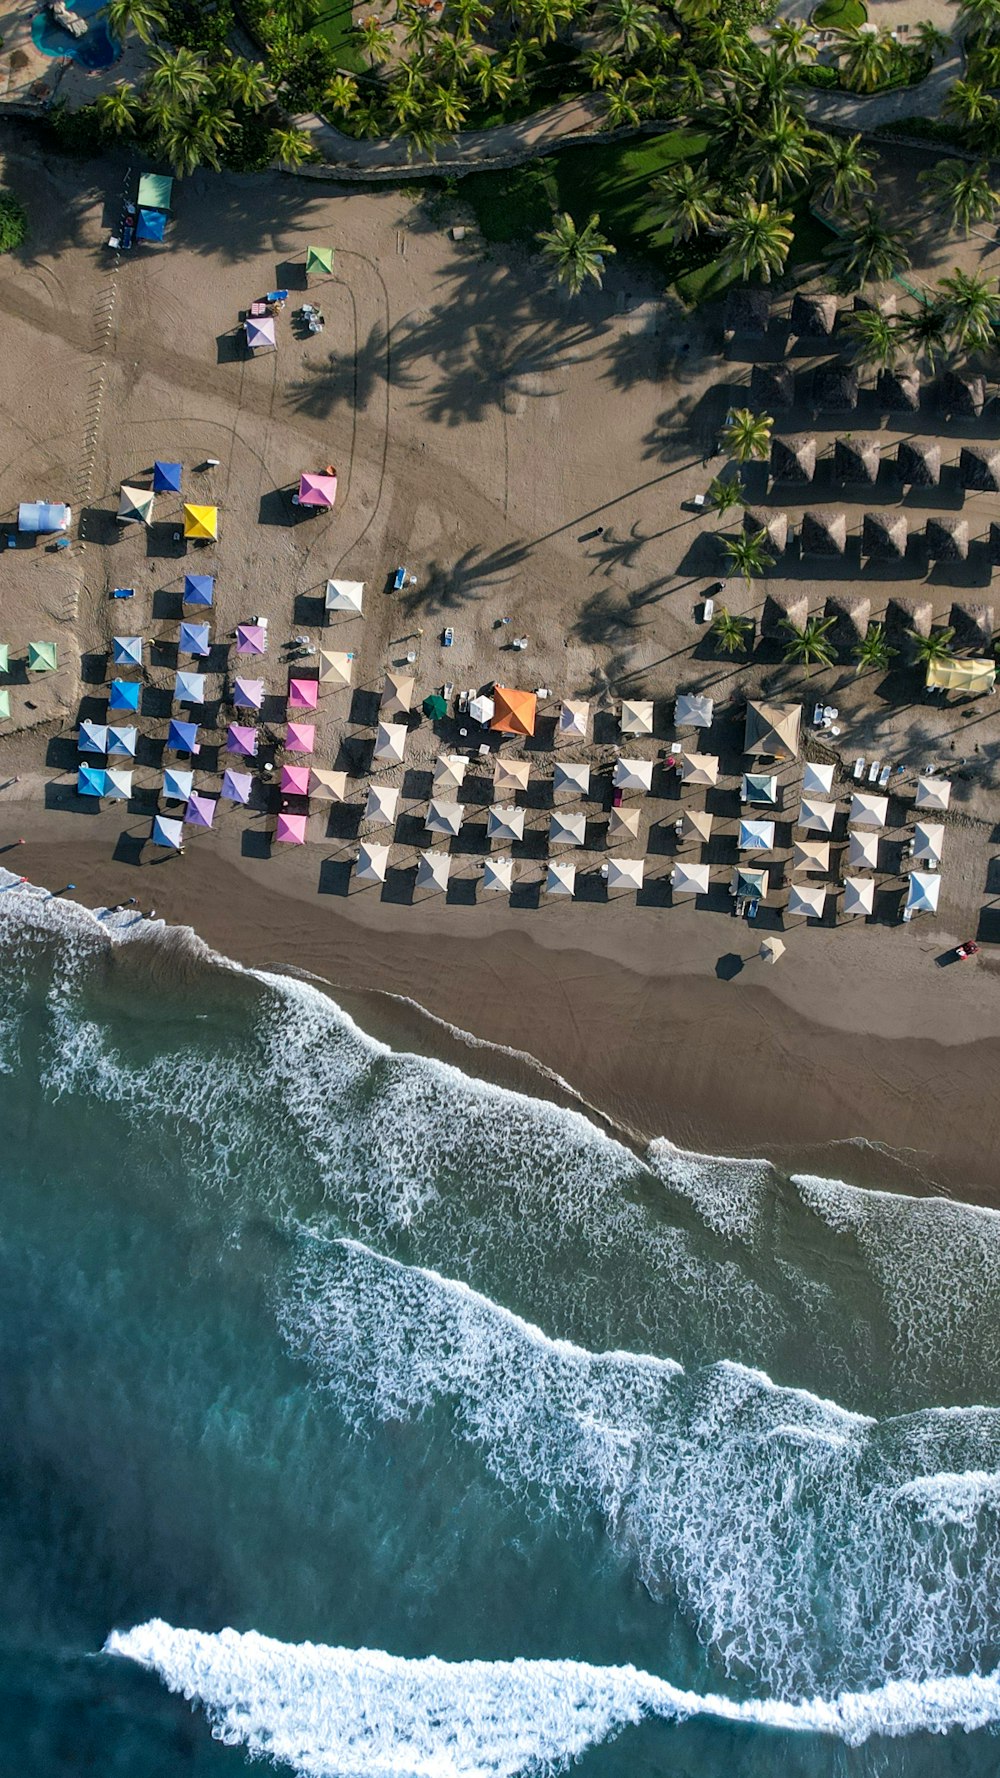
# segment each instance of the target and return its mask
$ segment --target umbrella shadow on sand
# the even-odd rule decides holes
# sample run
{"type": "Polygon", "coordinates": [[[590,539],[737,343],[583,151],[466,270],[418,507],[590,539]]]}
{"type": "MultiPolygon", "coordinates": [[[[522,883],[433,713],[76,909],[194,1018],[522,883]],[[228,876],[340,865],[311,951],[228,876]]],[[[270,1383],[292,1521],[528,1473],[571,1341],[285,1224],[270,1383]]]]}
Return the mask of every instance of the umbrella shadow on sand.
{"type": "Polygon", "coordinates": [[[744,967],[744,959],[737,952],[728,952],[719,957],[715,966],[715,973],[717,978],[723,981],[729,981],[741,972],[744,967]]]}

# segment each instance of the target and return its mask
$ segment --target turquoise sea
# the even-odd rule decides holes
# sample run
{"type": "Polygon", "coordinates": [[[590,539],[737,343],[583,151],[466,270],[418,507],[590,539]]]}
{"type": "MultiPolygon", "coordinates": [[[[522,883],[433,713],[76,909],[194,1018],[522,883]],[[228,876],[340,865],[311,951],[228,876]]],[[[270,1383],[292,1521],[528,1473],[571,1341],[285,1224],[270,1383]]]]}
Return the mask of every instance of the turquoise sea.
{"type": "Polygon", "coordinates": [[[665,1138],[639,1157],[576,1114],[374,1041],[311,983],[248,972],[209,954],[193,934],[62,902],[0,873],[0,1334],[0,1771],[39,1778],[225,1778],[263,1756],[311,1778],[509,1778],[579,1766],[591,1778],[993,1774],[1000,1749],[1000,1218],[989,1212],[676,1151],[665,1138]]]}

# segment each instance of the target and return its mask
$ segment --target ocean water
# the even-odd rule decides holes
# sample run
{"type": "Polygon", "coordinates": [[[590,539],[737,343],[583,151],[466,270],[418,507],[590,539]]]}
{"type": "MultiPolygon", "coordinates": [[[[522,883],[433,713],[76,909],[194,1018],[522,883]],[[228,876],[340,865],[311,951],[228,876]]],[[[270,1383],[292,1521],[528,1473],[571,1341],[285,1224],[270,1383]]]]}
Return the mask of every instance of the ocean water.
{"type": "Polygon", "coordinates": [[[1000,1721],[1000,1218],[992,1212],[677,1151],[665,1138],[639,1156],[580,1116],[373,1040],[311,983],[251,973],[210,955],[192,934],[64,903],[0,873],[0,1331],[0,1770],[37,1777],[238,1774],[262,1758],[314,1778],[515,1778],[579,1765],[594,1778],[993,1774],[1000,1721]]]}

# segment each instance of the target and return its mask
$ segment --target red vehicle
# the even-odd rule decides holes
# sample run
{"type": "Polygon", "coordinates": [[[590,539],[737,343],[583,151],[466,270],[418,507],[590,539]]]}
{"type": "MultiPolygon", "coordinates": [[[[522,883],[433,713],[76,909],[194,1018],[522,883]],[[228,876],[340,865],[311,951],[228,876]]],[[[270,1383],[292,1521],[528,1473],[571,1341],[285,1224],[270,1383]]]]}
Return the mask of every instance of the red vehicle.
{"type": "Polygon", "coordinates": [[[979,951],[979,944],[972,940],[964,942],[957,947],[955,953],[956,960],[964,960],[979,951]]]}

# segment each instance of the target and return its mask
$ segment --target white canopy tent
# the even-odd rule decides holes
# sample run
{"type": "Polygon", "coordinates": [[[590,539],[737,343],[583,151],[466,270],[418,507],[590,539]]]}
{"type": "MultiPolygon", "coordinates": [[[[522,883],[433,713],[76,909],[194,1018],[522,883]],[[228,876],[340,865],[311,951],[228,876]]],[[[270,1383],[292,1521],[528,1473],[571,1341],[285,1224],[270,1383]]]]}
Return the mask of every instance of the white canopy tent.
{"type": "Polygon", "coordinates": [[[606,880],[608,890],[630,890],[637,891],[642,888],[644,877],[644,859],[608,859],[606,880]]]}
{"type": "Polygon", "coordinates": [[[835,767],[831,764],[808,762],[805,764],[802,788],[802,798],[816,796],[830,796],[832,792],[835,767]]]}
{"type": "Polygon", "coordinates": [[[805,918],[820,919],[824,916],[827,891],[825,886],[792,883],[791,887],[787,911],[790,916],[800,916],[805,918]]]}
{"type": "Polygon", "coordinates": [[[586,836],[586,816],[581,812],[556,812],[550,817],[549,832],[549,846],[584,846],[586,836]]]}
{"type": "Polygon", "coordinates": [[[426,890],[436,892],[447,892],[452,864],[451,856],[445,851],[440,851],[426,851],[421,854],[418,862],[415,886],[416,890],[426,890]]]}
{"type": "Polygon", "coordinates": [[[673,867],[670,878],[673,896],[694,896],[708,894],[710,886],[710,872],[708,864],[677,862],[673,867]]]}
{"type": "Polygon", "coordinates": [[[553,801],[576,800],[589,794],[591,770],[590,765],[573,763],[556,764],[554,769],[553,786],[553,801]]]}
{"type": "Polygon", "coordinates": [[[361,843],[355,869],[356,880],[369,883],[384,882],[388,865],[390,848],[386,845],[367,842],[361,843]]]}
{"type": "Polygon", "coordinates": [[[870,916],[873,911],[875,887],[874,880],[870,878],[848,877],[844,880],[844,894],[843,911],[845,915],[856,916],[870,916]]]}
{"type": "Polygon", "coordinates": [[[707,729],[712,726],[714,711],[714,700],[705,694],[689,694],[680,693],[675,700],[674,724],[676,728],[690,728],[707,729]]]}
{"type": "Polygon", "coordinates": [[[943,824],[918,822],[915,827],[910,857],[914,863],[922,863],[931,868],[940,867],[945,833],[943,824]]]}
{"type": "Polygon", "coordinates": [[[803,796],[800,807],[797,823],[801,828],[826,834],[832,833],[837,807],[835,802],[823,800],[815,796],[803,796]]]}
{"type": "Polygon", "coordinates": [[[508,893],[512,890],[513,874],[513,859],[498,857],[497,858],[484,860],[481,887],[484,892],[493,893],[508,893]]]}
{"type": "Polygon", "coordinates": [[[433,799],[430,803],[424,826],[430,831],[451,837],[459,835],[464,812],[463,805],[455,801],[448,801],[441,799],[433,799]]]}
{"type": "Polygon", "coordinates": [[[470,718],[485,727],[493,720],[495,713],[495,703],[494,699],[484,694],[479,694],[470,700],[468,710],[470,718]]]}
{"type": "Polygon", "coordinates": [[[561,706],[558,727],[559,738],[563,740],[586,740],[591,705],[587,700],[564,699],[561,706]]]}
{"type": "Polygon", "coordinates": [[[363,817],[367,821],[382,825],[389,825],[394,822],[400,793],[398,788],[372,784],[369,789],[363,817]]]}
{"type": "Polygon", "coordinates": [[[462,786],[468,763],[463,755],[447,755],[441,754],[435,761],[433,772],[433,788],[435,795],[443,791],[456,790],[462,786]]]}
{"type": "Polygon", "coordinates": [[[652,735],[654,706],[652,700],[623,700],[620,715],[620,730],[623,735],[635,737],[652,735]]]}
{"type": "Polygon", "coordinates": [[[878,856],[879,838],[877,832],[857,831],[849,835],[848,865],[850,869],[878,869],[878,856]]]}
{"type": "Polygon", "coordinates": [[[903,918],[910,918],[913,914],[925,912],[937,913],[942,878],[934,872],[913,871],[910,875],[908,885],[908,896],[903,918]]]}
{"type": "Polygon", "coordinates": [[[328,612],[337,611],[358,615],[362,614],[364,583],[345,580],[329,579],[326,586],[325,607],[328,612]]]}
{"type": "Polygon", "coordinates": [[[856,792],[852,795],[848,820],[850,825],[874,831],[884,828],[887,819],[888,801],[887,797],[856,792]]]}
{"type": "Polygon", "coordinates": [[[548,866],[545,887],[547,895],[569,897],[574,895],[577,870],[576,865],[567,861],[552,861],[548,866]]]}
{"type": "Polygon", "coordinates": [[[500,806],[489,810],[487,829],[487,838],[491,841],[499,840],[508,843],[523,841],[525,810],[512,806],[500,806]]]}
{"type": "Polygon", "coordinates": [[[777,804],[777,779],[775,775],[764,773],[743,773],[741,781],[741,798],[743,802],[773,806],[777,804]]]}
{"type": "Polygon", "coordinates": [[[504,794],[508,795],[527,791],[530,777],[530,764],[529,760],[509,759],[499,754],[494,762],[493,795],[504,794]]]}
{"type": "Polygon", "coordinates": [[[616,760],[613,772],[612,781],[614,788],[641,793],[649,793],[651,789],[653,766],[652,761],[622,757],[616,760]]]}
{"type": "Polygon", "coordinates": [[[740,823],[738,841],[738,849],[742,851],[751,850],[772,850],[774,846],[775,832],[775,822],[766,820],[743,819],[740,823]]]}
{"type": "Polygon", "coordinates": [[[949,807],[952,784],[950,780],[926,773],[918,778],[915,802],[915,809],[930,812],[945,812],[949,807]]]}
{"type": "Polygon", "coordinates": [[[373,754],[373,761],[389,764],[403,764],[408,731],[404,725],[379,722],[373,754]]]}

